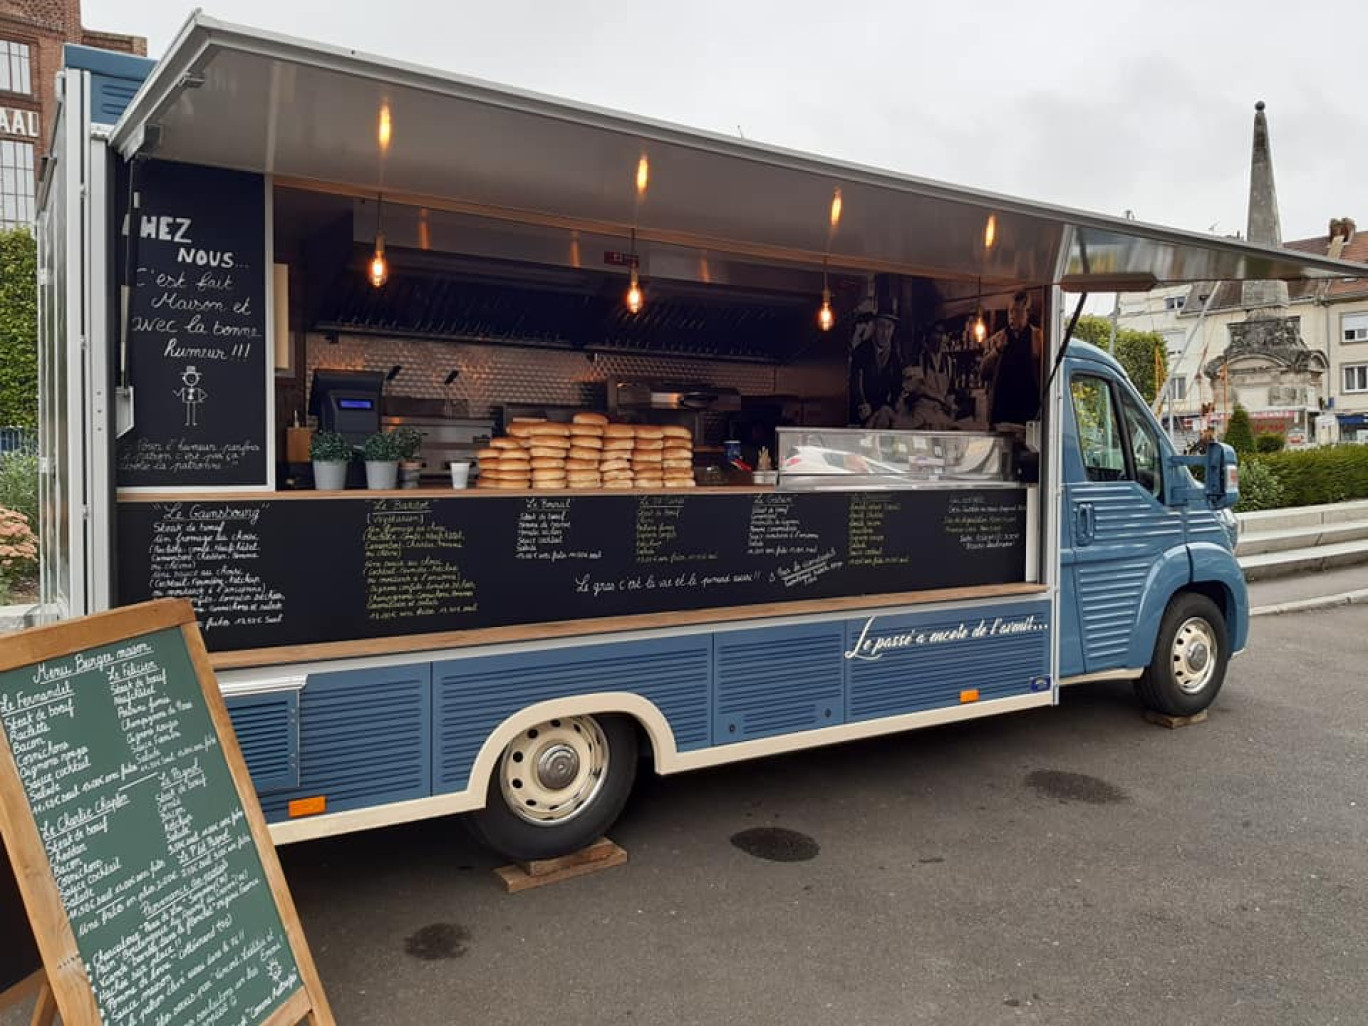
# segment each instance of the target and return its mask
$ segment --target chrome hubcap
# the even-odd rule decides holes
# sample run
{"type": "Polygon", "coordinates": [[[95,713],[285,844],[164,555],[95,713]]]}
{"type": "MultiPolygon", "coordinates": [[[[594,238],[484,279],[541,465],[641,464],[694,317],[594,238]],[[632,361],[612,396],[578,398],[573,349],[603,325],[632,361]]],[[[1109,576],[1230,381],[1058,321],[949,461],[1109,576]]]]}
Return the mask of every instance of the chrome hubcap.
{"type": "Polygon", "coordinates": [[[501,792],[507,807],[523,820],[534,825],[560,825],[573,818],[590,805],[603,785],[608,767],[609,751],[603,732],[594,717],[580,716],[546,721],[524,731],[511,742],[501,758],[498,771],[501,792]]]}
{"type": "Polygon", "coordinates": [[[1180,626],[1175,636],[1172,652],[1172,661],[1174,680],[1180,690],[1187,694],[1197,694],[1207,687],[1213,678],[1217,662],[1217,645],[1214,632],[1210,624],[1202,618],[1195,617],[1187,620],[1180,626]]]}
{"type": "Polygon", "coordinates": [[[578,754],[569,745],[557,744],[547,748],[539,755],[537,763],[537,773],[540,784],[547,789],[561,789],[569,785],[578,773],[580,762],[578,754]]]}

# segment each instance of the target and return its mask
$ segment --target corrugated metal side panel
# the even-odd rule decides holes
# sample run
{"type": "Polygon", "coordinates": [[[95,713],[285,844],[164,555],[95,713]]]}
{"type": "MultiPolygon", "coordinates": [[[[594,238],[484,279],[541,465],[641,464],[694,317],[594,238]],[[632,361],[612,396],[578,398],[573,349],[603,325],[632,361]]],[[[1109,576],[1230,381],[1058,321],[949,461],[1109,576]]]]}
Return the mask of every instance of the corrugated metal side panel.
{"type": "Polygon", "coordinates": [[[981,610],[953,610],[876,619],[866,632],[864,620],[848,622],[847,652],[859,647],[860,657],[848,660],[849,683],[847,701],[847,719],[856,721],[960,705],[962,691],[977,689],[979,702],[1047,690],[1049,686],[1050,603],[1038,602],[1004,604],[981,610]],[[958,632],[962,627],[967,636],[945,641],[934,636],[939,632],[958,632]],[[872,646],[882,641],[886,647],[878,652],[872,646]]]}
{"type": "Polygon", "coordinates": [[[431,666],[424,664],[310,675],[300,698],[300,776],[298,789],[262,801],[268,819],[281,819],[291,798],[324,795],[329,813],[428,796],[431,792],[431,666]]]}
{"type": "Polygon", "coordinates": [[[435,788],[439,793],[465,789],[476,754],[497,725],[513,713],[540,701],[595,692],[631,692],[646,698],[658,707],[669,722],[680,750],[698,749],[709,744],[712,637],[695,637],[450,660],[433,664],[435,788]]]}
{"type": "Polygon", "coordinates": [[[1154,562],[1152,555],[1141,559],[1123,562],[1110,562],[1096,565],[1080,564],[1077,569],[1078,589],[1078,608],[1086,660],[1089,670],[1106,665],[1123,666],[1129,649],[1131,634],[1136,625],[1146,582],[1154,562]]]}
{"type": "Polygon", "coordinates": [[[714,697],[713,744],[721,744],[833,725],[844,721],[844,673],[845,627],[838,623],[717,633],[714,637],[714,697]]]}
{"type": "Polygon", "coordinates": [[[1079,550],[1077,569],[1079,614],[1088,670],[1124,666],[1127,660],[1131,633],[1135,627],[1149,574],[1158,555],[1185,542],[1184,513],[1160,505],[1132,481],[1105,484],[1093,483],[1074,493],[1076,499],[1092,503],[1095,510],[1095,535],[1090,545],[1079,550]],[[1097,566],[1089,565],[1093,559],[1102,560],[1097,566]]]}
{"type": "Polygon", "coordinates": [[[1205,509],[1187,511],[1188,543],[1207,542],[1225,546],[1230,542],[1225,529],[1212,511],[1205,509]]]}
{"type": "Polygon", "coordinates": [[[225,701],[238,743],[251,776],[253,786],[259,794],[297,787],[299,778],[298,694],[291,691],[228,697],[225,701]]]}
{"type": "Polygon", "coordinates": [[[115,124],[135,95],[140,85],[140,82],[98,74],[92,77],[91,120],[98,124],[115,124]]]}

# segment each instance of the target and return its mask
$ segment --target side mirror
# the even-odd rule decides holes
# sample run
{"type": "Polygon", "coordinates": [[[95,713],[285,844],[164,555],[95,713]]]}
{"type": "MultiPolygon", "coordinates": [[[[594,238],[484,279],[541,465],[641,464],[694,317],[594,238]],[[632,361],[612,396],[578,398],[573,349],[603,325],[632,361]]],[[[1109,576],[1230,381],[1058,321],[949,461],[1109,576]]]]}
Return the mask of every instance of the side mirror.
{"type": "MultiPolygon", "coordinates": [[[[1169,461],[1172,466],[1202,467],[1204,471],[1203,495],[1210,509],[1224,509],[1232,507],[1239,502],[1238,461],[1234,448],[1224,443],[1210,442],[1204,455],[1190,456],[1171,455],[1169,461]]],[[[1196,493],[1189,491],[1189,495],[1194,498],[1196,493]]],[[[1178,501],[1192,501],[1189,497],[1178,501]]]]}

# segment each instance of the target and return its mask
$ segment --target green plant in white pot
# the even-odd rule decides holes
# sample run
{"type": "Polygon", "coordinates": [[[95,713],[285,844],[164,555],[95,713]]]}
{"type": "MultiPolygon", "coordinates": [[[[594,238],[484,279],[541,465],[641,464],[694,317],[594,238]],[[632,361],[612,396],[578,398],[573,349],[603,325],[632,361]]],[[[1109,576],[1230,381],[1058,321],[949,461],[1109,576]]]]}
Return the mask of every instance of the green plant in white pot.
{"type": "Polygon", "coordinates": [[[398,463],[401,453],[400,446],[392,432],[378,432],[367,437],[363,443],[362,454],[366,469],[367,488],[373,490],[395,489],[397,485],[398,463]]]}
{"type": "Polygon", "coordinates": [[[411,426],[403,425],[395,428],[392,433],[399,453],[399,477],[401,487],[407,489],[418,488],[423,464],[419,456],[422,445],[423,437],[419,430],[411,426]]]}
{"type": "Polygon", "coordinates": [[[340,490],[346,487],[347,468],[353,455],[353,445],[341,434],[334,431],[318,431],[313,435],[310,445],[310,455],[313,466],[315,488],[321,490],[340,490]]]}

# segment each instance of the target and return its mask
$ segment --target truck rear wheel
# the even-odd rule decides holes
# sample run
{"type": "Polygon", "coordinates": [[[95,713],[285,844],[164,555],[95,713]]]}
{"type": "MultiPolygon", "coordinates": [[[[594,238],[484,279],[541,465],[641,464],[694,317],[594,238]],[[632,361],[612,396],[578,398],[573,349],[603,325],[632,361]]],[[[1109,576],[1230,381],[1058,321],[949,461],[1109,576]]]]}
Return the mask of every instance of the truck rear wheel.
{"type": "Polygon", "coordinates": [[[634,724],[625,717],[574,716],[552,719],[523,731],[505,748],[490,779],[485,808],[471,815],[470,823],[478,838],[491,848],[514,860],[551,858],[575,852],[601,837],[618,817],[634,783],[637,761],[637,736],[634,724]]]}
{"type": "Polygon", "coordinates": [[[1140,699],[1151,710],[1174,716],[1190,716],[1207,708],[1218,694],[1223,683],[1229,659],[1228,633],[1224,618],[1217,605],[1204,595],[1182,592],[1172,600],[1161,624],[1151,662],[1136,686],[1140,699]]]}

